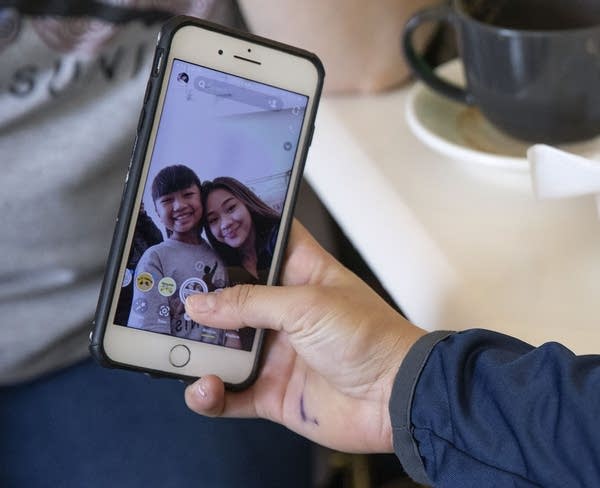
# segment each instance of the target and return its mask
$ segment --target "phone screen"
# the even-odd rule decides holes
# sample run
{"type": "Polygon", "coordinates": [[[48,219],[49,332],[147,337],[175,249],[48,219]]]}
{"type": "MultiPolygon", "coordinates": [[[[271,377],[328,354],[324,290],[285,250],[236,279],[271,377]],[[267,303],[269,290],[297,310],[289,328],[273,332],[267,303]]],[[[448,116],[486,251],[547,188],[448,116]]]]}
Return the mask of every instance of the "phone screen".
{"type": "Polygon", "coordinates": [[[184,305],[187,295],[211,291],[241,283],[266,284],[273,257],[273,253],[308,100],[307,96],[176,59],[172,63],[162,110],[131,244],[114,320],[116,324],[242,350],[251,350],[256,330],[249,328],[227,331],[195,323],[185,312],[184,305]]]}

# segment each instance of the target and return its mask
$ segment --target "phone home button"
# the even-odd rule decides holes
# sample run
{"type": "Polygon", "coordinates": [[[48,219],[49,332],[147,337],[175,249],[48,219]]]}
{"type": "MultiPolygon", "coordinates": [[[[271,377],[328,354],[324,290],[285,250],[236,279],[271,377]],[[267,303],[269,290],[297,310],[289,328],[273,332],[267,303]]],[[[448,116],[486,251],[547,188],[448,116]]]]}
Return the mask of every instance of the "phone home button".
{"type": "Polygon", "coordinates": [[[183,367],[189,362],[190,358],[190,351],[187,346],[181,345],[175,345],[171,350],[169,354],[169,360],[172,365],[176,367],[183,367]]]}

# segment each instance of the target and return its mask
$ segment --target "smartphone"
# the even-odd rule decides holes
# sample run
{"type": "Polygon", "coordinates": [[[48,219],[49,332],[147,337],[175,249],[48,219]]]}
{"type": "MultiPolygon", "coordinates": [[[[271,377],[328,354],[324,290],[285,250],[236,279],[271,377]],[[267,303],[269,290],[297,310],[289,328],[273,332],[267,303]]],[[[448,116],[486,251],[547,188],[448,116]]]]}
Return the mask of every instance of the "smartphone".
{"type": "Polygon", "coordinates": [[[137,134],[98,304],[90,344],[91,353],[102,365],[144,371],[155,375],[194,379],[210,373],[220,376],[229,389],[243,389],[256,377],[263,332],[255,329],[222,330],[196,323],[185,313],[184,302],[191,293],[203,293],[242,283],[276,284],[304,165],[314,128],[314,122],[324,77],[323,65],[313,53],[190,17],[179,16],[168,21],[161,30],[141,112],[137,134]]]}

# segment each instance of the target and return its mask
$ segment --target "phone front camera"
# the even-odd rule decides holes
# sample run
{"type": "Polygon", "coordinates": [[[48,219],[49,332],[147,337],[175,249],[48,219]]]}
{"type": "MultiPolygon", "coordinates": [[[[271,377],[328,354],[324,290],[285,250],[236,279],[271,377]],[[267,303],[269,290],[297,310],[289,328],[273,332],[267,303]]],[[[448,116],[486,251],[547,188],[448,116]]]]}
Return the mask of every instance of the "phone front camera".
{"type": "Polygon", "coordinates": [[[223,50],[221,49],[219,49],[218,52],[219,55],[222,55],[223,54],[223,50]]]}

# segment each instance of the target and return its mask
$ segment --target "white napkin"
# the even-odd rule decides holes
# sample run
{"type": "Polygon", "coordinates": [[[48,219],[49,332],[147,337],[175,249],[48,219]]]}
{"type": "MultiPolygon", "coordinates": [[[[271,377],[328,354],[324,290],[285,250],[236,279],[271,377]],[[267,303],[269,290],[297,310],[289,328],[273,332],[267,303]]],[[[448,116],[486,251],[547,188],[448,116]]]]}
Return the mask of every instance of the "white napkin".
{"type": "Polygon", "coordinates": [[[528,149],[527,155],[531,170],[533,189],[536,196],[541,199],[565,198],[586,195],[595,195],[598,212],[600,218],[600,161],[596,161],[549,146],[541,144],[536,144],[528,149]]]}

